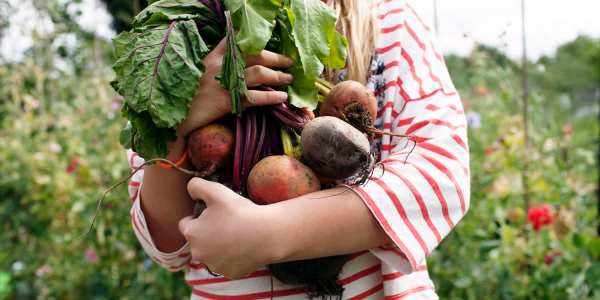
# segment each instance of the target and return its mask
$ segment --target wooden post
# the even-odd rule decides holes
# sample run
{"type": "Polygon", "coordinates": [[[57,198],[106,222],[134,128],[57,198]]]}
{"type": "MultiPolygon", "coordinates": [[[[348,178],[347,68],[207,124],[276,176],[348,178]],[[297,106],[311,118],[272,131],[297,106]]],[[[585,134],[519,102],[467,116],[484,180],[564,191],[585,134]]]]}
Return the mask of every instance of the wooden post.
{"type": "Polygon", "coordinates": [[[529,106],[528,100],[529,96],[528,69],[527,49],[526,38],[526,21],[525,0],[521,0],[522,34],[522,43],[523,47],[522,56],[522,111],[524,131],[524,142],[523,157],[522,180],[524,204],[525,211],[528,212],[530,205],[530,201],[528,177],[528,166],[529,168],[528,152],[530,147],[529,132],[529,125],[528,127],[529,118],[528,114],[529,106]]]}
{"type": "Polygon", "coordinates": [[[434,16],[434,24],[435,32],[438,36],[439,34],[438,17],[438,9],[437,0],[433,0],[434,16]]]}
{"type": "Polygon", "coordinates": [[[140,0],[134,0],[133,3],[133,16],[137,15],[141,10],[141,7],[140,0]]]}

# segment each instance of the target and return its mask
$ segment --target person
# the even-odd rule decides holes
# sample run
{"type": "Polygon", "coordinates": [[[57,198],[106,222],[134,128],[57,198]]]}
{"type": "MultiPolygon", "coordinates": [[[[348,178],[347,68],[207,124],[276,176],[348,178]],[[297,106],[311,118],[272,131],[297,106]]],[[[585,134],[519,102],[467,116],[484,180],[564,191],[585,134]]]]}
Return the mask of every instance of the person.
{"type": "MultiPolygon", "coordinates": [[[[465,116],[459,96],[453,85],[431,29],[422,20],[407,0],[326,0],[340,14],[338,27],[350,40],[348,68],[333,77],[361,81],[377,95],[379,110],[375,126],[382,130],[411,136],[410,140],[386,134],[374,141],[373,150],[377,152],[381,168],[364,185],[329,189],[271,205],[259,206],[218,183],[189,177],[174,170],[148,165],[131,180],[129,191],[133,201],[131,216],[134,231],[145,252],[156,262],[170,271],[186,270],[185,281],[191,286],[193,299],[257,299],[272,298],[303,299],[307,295],[302,287],[286,285],[273,278],[264,266],[272,263],[345,254],[350,254],[338,280],[344,288],[343,299],[438,299],[427,270],[426,258],[461,219],[469,208],[470,186],[469,159],[465,116]],[[198,219],[191,218],[194,202],[200,199],[205,201],[207,208],[198,219]]],[[[219,73],[223,49],[221,44],[205,57],[206,71],[187,118],[178,129],[178,136],[184,136],[194,129],[212,122],[230,111],[228,94],[213,77],[219,73]]],[[[293,81],[291,75],[281,72],[294,63],[288,58],[264,50],[260,55],[247,57],[246,81],[250,88],[263,84],[283,86],[293,81]]],[[[267,105],[286,101],[286,93],[251,90],[245,105],[267,105]]],[[[186,142],[181,138],[169,146],[169,160],[177,161],[182,155],[186,142]]],[[[129,165],[136,169],[144,160],[128,150],[129,165]]]]}

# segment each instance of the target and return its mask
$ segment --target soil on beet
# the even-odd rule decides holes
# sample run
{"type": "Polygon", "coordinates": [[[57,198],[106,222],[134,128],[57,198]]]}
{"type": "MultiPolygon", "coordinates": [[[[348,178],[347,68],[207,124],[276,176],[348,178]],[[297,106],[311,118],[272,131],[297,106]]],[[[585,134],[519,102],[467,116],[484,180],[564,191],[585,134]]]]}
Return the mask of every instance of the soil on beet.
{"type": "Polygon", "coordinates": [[[374,121],[370,114],[359,102],[354,102],[347,105],[344,110],[343,115],[343,120],[350,124],[359,130],[365,133],[372,139],[374,135],[373,131],[374,127],[374,121]]]}

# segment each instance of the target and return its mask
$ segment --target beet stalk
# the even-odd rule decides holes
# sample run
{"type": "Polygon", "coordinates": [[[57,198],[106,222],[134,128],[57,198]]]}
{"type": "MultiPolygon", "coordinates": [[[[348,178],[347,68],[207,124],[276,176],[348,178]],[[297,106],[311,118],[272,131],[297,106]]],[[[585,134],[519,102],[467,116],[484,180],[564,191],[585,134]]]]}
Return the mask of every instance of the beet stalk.
{"type": "Polygon", "coordinates": [[[237,115],[235,121],[236,125],[236,129],[235,136],[236,134],[235,146],[235,150],[233,163],[232,186],[234,191],[239,192],[241,191],[241,167],[243,156],[242,151],[242,147],[244,143],[242,132],[243,127],[242,124],[242,117],[237,115]]]}

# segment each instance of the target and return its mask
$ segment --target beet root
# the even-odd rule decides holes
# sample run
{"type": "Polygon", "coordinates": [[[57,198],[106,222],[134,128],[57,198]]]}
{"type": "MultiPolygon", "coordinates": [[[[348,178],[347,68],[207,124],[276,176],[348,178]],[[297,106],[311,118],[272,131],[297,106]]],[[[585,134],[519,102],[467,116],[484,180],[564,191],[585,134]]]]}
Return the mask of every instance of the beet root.
{"type": "Polygon", "coordinates": [[[338,84],[333,88],[319,107],[319,112],[320,116],[332,116],[337,117],[346,121],[358,129],[368,134],[373,127],[374,121],[377,115],[377,101],[373,93],[362,84],[357,81],[344,81],[338,84]]]}
{"type": "Polygon", "coordinates": [[[287,262],[269,265],[268,267],[272,274],[279,280],[287,284],[295,284],[306,285],[309,298],[322,298],[327,295],[342,296],[343,288],[338,282],[340,273],[344,265],[347,261],[347,256],[343,255],[306,260],[287,262]]]}
{"type": "Polygon", "coordinates": [[[188,139],[187,149],[189,158],[193,166],[202,173],[203,177],[208,177],[232,158],[234,147],[234,136],[232,131],[226,126],[218,124],[211,124],[200,128],[191,133],[188,139]]]}
{"type": "Polygon", "coordinates": [[[284,155],[279,156],[268,156],[257,163],[250,172],[247,182],[247,189],[250,199],[255,202],[261,204],[270,204],[294,198],[306,194],[320,190],[320,183],[317,177],[313,171],[299,161],[291,157],[284,155]]]}
{"type": "Polygon", "coordinates": [[[304,128],[301,135],[302,155],[303,161],[313,170],[319,175],[327,178],[337,180],[346,179],[356,174],[369,168],[371,164],[370,144],[366,136],[355,128],[338,118],[326,116],[316,118],[308,123],[304,128]]]}

